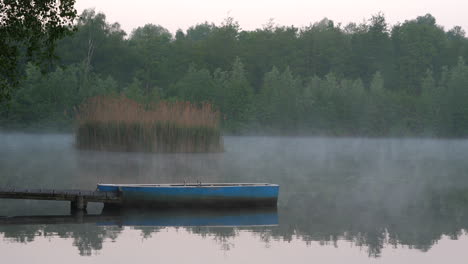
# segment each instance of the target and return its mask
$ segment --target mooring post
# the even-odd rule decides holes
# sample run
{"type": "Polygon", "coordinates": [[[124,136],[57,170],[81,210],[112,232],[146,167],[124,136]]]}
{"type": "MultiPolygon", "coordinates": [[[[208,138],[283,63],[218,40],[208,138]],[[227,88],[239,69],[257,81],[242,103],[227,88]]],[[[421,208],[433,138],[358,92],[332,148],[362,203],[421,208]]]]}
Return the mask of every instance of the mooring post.
{"type": "Polygon", "coordinates": [[[83,196],[79,195],[79,197],[78,195],[74,201],[71,201],[71,210],[72,212],[79,211],[86,211],[87,207],[87,202],[85,201],[83,196]]]}

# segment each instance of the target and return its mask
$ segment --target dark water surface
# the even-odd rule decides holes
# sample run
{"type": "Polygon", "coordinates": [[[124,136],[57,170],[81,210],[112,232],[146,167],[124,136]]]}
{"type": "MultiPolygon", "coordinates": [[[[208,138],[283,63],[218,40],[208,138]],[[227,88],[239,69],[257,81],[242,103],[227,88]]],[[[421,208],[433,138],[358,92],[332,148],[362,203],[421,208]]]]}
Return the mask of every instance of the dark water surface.
{"type": "Polygon", "coordinates": [[[111,215],[103,214],[101,204],[90,204],[89,216],[70,216],[68,202],[0,200],[0,216],[15,216],[18,220],[0,224],[0,254],[2,263],[73,263],[123,263],[135,260],[168,263],[311,263],[465,263],[468,253],[468,140],[394,139],[279,138],[275,137],[225,137],[226,152],[219,154],[147,154],[80,151],[74,149],[72,135],[0,134],[0,187],[65,188],[95,189],[97,183],[141,183],[204,182],[267,182],[281,184],[278,211],[181,211],[125,212],[111,215]]]}

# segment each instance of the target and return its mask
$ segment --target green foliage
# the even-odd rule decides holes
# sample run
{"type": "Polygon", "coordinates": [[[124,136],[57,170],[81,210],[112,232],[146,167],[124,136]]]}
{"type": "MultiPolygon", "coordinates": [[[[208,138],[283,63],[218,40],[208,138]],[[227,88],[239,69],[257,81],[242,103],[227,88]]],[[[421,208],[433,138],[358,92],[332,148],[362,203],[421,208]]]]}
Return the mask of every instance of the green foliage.
{"type": "Polygon", "coordinates": [[[257,100],[258,104],[257,109],[258,121],[265,127],[273,126],[283,131],[294,130],[298,128],[299,124],[299,120],[298,120],[300,108],[299,101],[301,96],[302,90],[301,80],[294,76],[293,75],[288,66],[281,74],[275,66],[271,71],[265,74],[264,82],[257,100]]]}
{"type": "Polygon", "coordinates": [[[58,57],[63,65],[77,64],[84,63],[88,72],[93,71],[105,76],[111,75],[116,81],[126,83],[132,81],[136,70],[135,66],[137,59],[136,53],[130,48],[128,42],[123,38],[127,35],[120,27],[119,23],[107,23],[105,14],[97,13],[92,9],[88,9],[83,11],[76,24],[76,32],[72,35],[65,38],[59,41],[57,49],[58,57]]]}
{"type": "Polygon", "coordinates": [[[143,88],[148,95],[151,89],[163,84],[166,85],[167,76],[169,71],[167,54],[169,54],[169,44],[172,37],[168,30],[160,26],[148,24],[133,31],[130,37],[129,44],[131,48],[138,51],[135,55],[141,67],[135,71],[135,75],[142,83],[143,88]]]}
{"type": "Polygon", "coordinates": [[[303,75],[308,76],[316,75],[323,76],[331,72],[339,73],[343,73],[345,70],[346,61],[350,53],[347,36],[344,34],[339,26],[335,26],[333,21],[325,18],[323,20],[301,30],[299,37],[299,41],[298,46],[300,54],[298,58],[302,66],[299,70],[303,75]]]}
{"type": "Polygon", "coordinates": [[[219,73],[215,75],[216,80],[215,81],[219,88],[222,94],[219,100],[220,109],[224,116],[224,124],[226,129],[236,133],[246,130],[253,117],[253,91],[248,80],[247,79],[243,64],[239,58],[236,58],[229,72],[219,73]]]}
{"type": "Polygon", "coordinates": [[[144,96],[143,91],[142,84],[139,80],[135,78],[131,84],[124,89],[124,94],[129,98],[138,102],[142,102],[144,100],[144,96]]]}
{"type": "Polygon", "coordinates": [[[430,15],[426,15],[415,20],[407,21],[404,24],[395,26],[392,31],[392,39],[394,43],[395,51],[397,58],[396,65],[398,69],[397,73],[398,77],[398,84],[399,88],[415,94],[420,94],[420,81],[427,69],[431,69],[438,72],[442,66],[444,52],[445,52],[447,40],[443,29],[435,24],[435,18],[430,15]]]}
{"type": "Polygon", "coordinates": [[[445,122],[442,133],[446,136],[451,136],[460,137],[466,135],[466,129],[468,125],[468,107],[467,103],[468,99],[468,67],[462,58],[460,58],[457,66],[451,69],[444,97],[442,103],[442,115],[445,122]]]}
{"type": "Polygon", "coordinates": [[[52,0],[43,0],[41,1],[0,1],[0,102],[9,98],[13,87],[17,87],[21,74],[21,66],[25,62],[35,62],[39,64],[49,62],[53,55],[56,41],[68,33],[76,15],[74,7],[75,0],[63,0],[59,2],[52,0]]]}
{"type": "MultiPolygon", "coordinates": [[[[60,41],[57,48],[62,67],[50,67],[46,76],[34,65],[22,64],[26,77],[12,94],[11,109],[5,104],[0,105],[0,127],[48,125],[55,123],[64,126],[69,123],[73,108],[85,99],[96,95],[121,94],[145,104],[163,100],[175,102],[185,100],[200,104],[207,101],[221,111],[223,130],[232,133],[313,134],[325,134],[351,136],[425,136],[468,137],[468,112],[464,103],[468,99],[465,61],[468,57],[468,40],[460,26],[446,31],[437,24],[435,18],[428,14],[390,27],[381,12],[360,24],[353,23],[343,26],[326,19],[302,28],[279,26],[272,20],[262,28],[251,31],[242,30],[234,19],[228,17],[221,25],[206,22],[191,27],[186,31],[178,30],[174,36],[162,26],[150,24],[135,29],[128,38],[118,23],[108,23],[104,14],[85,9],[76,24],[76,33],[60,41]]],[[[9,84],[8,80],[0,79],[3,84],[9,84]]]]}
{"type": "Polygon", "coordinates": [[[19,88],[12,93],[11,99],[9,107],[2,105],[4,110],[0,112],[6,121],[4,127],[25,127],[38,128],[51,126],[60,130],[70,130],[75,107],[86,98],[98,95],[109,94],[117,94],[118,90],[118,83],[111,77],[101,78],[94,74],[85,74],[85,68],[84,64],[72,65],[66,68],[58,68],[54,71],[44,76],[39,67],[32,64],[28,64],[25,71],[26,75],[20,84],[19,88]]]}
{"type": "Polygon", "coordinates": [[[206,69],[197,70],[194,65],[190,65],[188,72],[171,88],[174,90],[173,92],[177,97],[187,101],[200,103],[203,102],[217,103],[217,96],[219,92],[216,87],[213,78],[208,70],[206,69]]]}
{"type": "Polygon", "coordinates": [[[382,73],[386,79],[394,78],[393,65],[393,55],[394,51],[390,39],[389,29],[384,16],[379,13],[371,18],[367,23],[357,26],[352,24],[347,27],[348,35],[349,33],[350,43],[349,66],[346,70],[348,75],[353,78],[360,78],[368,85],[372,79],[374,73],[378,71],[382,73]]]}

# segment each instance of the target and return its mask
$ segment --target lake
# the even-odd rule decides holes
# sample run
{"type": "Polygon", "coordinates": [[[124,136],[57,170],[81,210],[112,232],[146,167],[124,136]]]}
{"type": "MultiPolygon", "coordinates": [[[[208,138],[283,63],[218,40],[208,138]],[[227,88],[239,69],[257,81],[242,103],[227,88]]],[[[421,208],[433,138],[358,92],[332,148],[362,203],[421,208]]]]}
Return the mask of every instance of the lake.
{"type": "Polygon", "coordinates": [[[74,149],[74,135],[16,134],[2,133],[0,137],[0,187],[58,188],[95,190],[97,183],[143,183],[206,182],[266,182],[280,184],[280,194],[277,210],[241,210],[132,211],[110,214],[103,212],[101,204],[89,204],[88,215],[71,216],[68,202],[16,200],[0,200],[0,222],[8,216],[18,220],[0,224],[0,253],[3,263],[76,263],[123,263],[127,261],[190,263],[283,263],[287,261],[295,263],[438,263],[444,262],[463,263],[468,257],[468,140],[331,138],[319,137],[302,138],[284,137],[224,137],[225,152],[213,154],[159,154],[82,151],[74,149]]]}

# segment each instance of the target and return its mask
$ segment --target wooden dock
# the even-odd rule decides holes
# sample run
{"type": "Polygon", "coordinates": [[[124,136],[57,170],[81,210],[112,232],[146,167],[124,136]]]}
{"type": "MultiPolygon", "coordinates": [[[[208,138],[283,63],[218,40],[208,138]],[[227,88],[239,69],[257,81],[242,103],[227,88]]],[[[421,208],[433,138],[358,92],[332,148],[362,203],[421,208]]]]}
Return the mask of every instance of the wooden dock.
{"type": "Polygon", "coordinates": [[[45,189],[29,189],[7,188],[0,188],[0,198],[9,199],[18,199],[41,200],[70,201],[72,211],[86,211],[88,201],[89,202],[97,202],[112,205],[110,204],[118,205],[122,203],[121,197],[118,193],[114,192],[79,190],[67,190],[45,189]]]}

